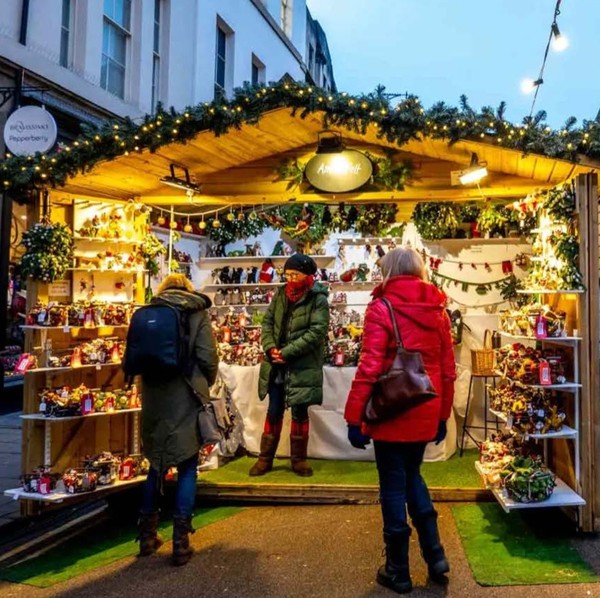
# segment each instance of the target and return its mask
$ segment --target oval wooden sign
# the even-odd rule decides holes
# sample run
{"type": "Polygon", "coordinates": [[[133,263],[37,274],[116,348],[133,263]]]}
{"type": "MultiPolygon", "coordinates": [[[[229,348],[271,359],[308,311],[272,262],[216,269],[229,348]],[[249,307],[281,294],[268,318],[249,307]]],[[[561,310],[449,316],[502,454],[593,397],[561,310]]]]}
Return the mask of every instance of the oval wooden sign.
{"type": "Polygon", "coordinates": [[[304,171],[306,178],[311,185],[321,191],[338,193],[347,192],[360,188],[369,181],[372,175],[373,165],[370,159],[364,154],[356,150],[343,150],[342,152],[318,154],[309,160],[304,171]]]}

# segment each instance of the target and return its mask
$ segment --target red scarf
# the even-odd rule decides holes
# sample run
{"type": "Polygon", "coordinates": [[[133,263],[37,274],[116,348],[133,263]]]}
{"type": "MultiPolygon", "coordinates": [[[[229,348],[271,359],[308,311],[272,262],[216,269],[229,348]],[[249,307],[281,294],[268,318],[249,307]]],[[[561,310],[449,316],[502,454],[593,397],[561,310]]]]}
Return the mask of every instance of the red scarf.
{"type": "Polygon", "coordinates": [[[291,303],[294,303],[300,300],[308,290],[312,289],[314,284],[314,276],[307,276],[304,280],[300,281],[291,281],[291,280],[286,283],[285,290],[286,296],[291,303]]]}

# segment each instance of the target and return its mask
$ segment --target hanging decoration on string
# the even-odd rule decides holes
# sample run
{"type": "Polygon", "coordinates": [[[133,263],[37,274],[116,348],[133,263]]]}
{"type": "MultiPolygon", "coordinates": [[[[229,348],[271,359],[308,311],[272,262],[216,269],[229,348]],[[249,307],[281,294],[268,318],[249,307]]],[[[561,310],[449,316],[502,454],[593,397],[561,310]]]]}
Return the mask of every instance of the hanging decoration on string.
{"type": "Polygon", "coordinates": [[[508,278],[504,278],[483,283],[479,281],[467,281],[456,279],[440,273],[436,270],[431,270],[431,282],[442,290],[445,288],[456,288],[460,287],[460,291],[467,293],[473,288],[478,295],[486,295],[493,290],[501,290],[508,278]]]}
{"type": "Polygon", "coordinates": [[[496,262],[475,262],[449,259],[445,258],[441,258],[430,253],[424,249],[420,251],[424,261],[429,264],[430,270],[438,270],[442,264],[456,264],[461,272],[465,266],[469,266],[471,269],[476,270],[482,268],[488,272],[492,271],[494,266],[501,266],[502,274],[508,274],[512,273],[515,266],[525,270],[528,266],[529,262],[529,254],[521,253],[517,254],[512,260],[504,260],[496,262]]]}

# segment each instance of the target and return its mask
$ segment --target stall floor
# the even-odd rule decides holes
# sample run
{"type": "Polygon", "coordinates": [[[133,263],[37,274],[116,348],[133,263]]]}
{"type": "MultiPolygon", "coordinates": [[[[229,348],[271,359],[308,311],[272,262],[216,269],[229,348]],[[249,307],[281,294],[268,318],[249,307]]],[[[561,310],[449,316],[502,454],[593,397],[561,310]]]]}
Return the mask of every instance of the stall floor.
{"type": "MultiPolygon", "coordinates": [[[[289,459],[276,459],[273,470],[264,476],[251,478],[247,473],[255,461],[254,457],[241,457],[222,465],[218,469],[202,472],[199,477],[197,493],[201,496],[229,500],[334,503],[372,503],[378,500],[378,481],[375,463],[365,461],[309,460],[315,474],[311,477],[305,478],[297,476],[291,471],[289,459]]],[[[423,463],[422,472],[435,501],[460,501],[491,500],[491,494],[484,489],[479,476],[475,471],[474,462],[477,458],[477,451],[465,451],[462,457],[455,455],[445,462],[423,463]]]]}

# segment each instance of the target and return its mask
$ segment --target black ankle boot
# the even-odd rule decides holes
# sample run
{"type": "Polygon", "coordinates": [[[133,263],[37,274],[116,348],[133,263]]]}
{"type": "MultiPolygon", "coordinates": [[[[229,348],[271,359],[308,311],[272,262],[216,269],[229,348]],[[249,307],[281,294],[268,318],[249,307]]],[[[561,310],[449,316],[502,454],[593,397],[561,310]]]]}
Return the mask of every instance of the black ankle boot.
{"type": "Polygon", "coordinates": [[[404,532],[389,534],[384,533],[384,537],[386,556],[386,563],[379,568],[377,575],[377,582],[381,585],[389,588],[398,593],[409,593],[412,589],[412,584],[409,569],[409,550],[410,528],[404,532]]]}
{"type": "Polygon", "coordinates": [[[437,522],[438,513],[434,510],[412,518],[413,523],[418,533],[419,541],[423,557],[428,566],[429,577],[433,582],[444,584],[448,582],[446,575],[450,570],[449,564],[446,558],[444,550],[440,540],[437,522]]]}

